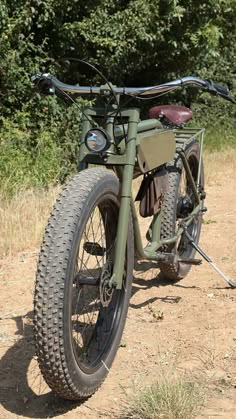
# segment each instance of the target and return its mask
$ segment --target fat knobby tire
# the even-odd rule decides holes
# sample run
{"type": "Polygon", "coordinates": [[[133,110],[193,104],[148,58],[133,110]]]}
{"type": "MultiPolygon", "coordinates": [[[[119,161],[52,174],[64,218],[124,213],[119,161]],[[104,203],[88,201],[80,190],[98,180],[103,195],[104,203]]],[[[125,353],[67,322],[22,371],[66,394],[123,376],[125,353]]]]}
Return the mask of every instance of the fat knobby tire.
{"type": "Polygon", "coordinates": [[[118,348],[126,319],[131,291],[133,270],[134,250],[132,225],[130,221],[128,236],[126,256],[126,267],[125,271],[126,281],[124,297],[116,332],[105,358],[99,367],[94,373],[88,374],[80,369],[73,351],[72,338],[69,331],[68,306],[68,290],[70,286],[69,267],[75,257],[76,242],[83,227],[84,220],[91,208],[96,205],[97,200],[105,193],[111,194],[115,203],[118,207],[119,182],[116,176],[110,171],[98,168],[84,170],[73,177],[65,187],[57,201],[48,222],[41,248],[37,271],[34,304],[34,326],[36,349],[36,353],[41,371],[49,387],[57,394],[63,398],[73,400],[83,399],[94,393],[104,380],[109,370],[118,348]]]}
{"type": "MultiPolygon", "coordinates": [[[[168,179],[168,189],[166,193],[163,208],[161,230],[161,239],[167,239],[172,238],[176,231],[177,210],[179,187],[183,170],[183,165],[180,157],[177,153],[174,160],[167,165],[168,179]]],[[[172,263],[165,263],[161,262],[159,267],[163,278],[164,279],[175,281],[183,278],[187,275],[191,268],[191,265],[176,262],[172,263]]],[[[199,146],[198,141],[194,140],[188,144],[185,151],[188,162],[191,158],[196,163],[196,167],[198,167],[199,161],[199,146]]],[[[198,230],[195,238],[195,242],[198,243],[200,235],[202,221],[202,217],[200,215],[197,222],[198,230]]],[[[174,253],[179,256],[175,245],[174,244],[167,246],[165,246],[164,251],[174,253]]],[[[188,245],[188,258],[190,259],[194,257],[195,253],[194,249],[188,245]]],[[[200,181],[202,188],[204,185],[204,177],[203,164],[202,162],[201,173],[201,177],[200,181]]]]}

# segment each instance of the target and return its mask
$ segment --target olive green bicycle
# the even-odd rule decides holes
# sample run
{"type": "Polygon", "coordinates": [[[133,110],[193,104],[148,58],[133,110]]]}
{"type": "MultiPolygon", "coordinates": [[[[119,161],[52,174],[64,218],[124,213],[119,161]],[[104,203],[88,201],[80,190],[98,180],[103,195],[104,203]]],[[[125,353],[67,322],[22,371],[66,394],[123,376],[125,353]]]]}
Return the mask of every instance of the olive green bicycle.
{"type": "Polygon", "coordinates": [[[82,133],[79,141],[78,173],[70,179],[59,196],[48,222],[40,252],[37,273],[34,304],[35,309],[34,324],[37,357],[42,374],[52,390],[65,399],[78,400],[93,394],[101,384],[108,373],[119,346],[127,315],[132,286],[134,259],[152,261],[159,267],[163,277],[175,281],[185,277],[192,265],[202,262],[194,258],[196,249],[201,253],[198,243],[200,235],[205,196],[202,151],[204,129],[183,128],[184,122],[191,118],[191,110],[176,106],[162,106],[151,108],[149,119],[140,120],[140,109],[126,106],[131,99],[152,97],[185,86],[192,85],[236,103],[225,87],[212,82],[193,77],[187,77],[156,86],[140,88],[115,87],[108,82],[102,87],[84,87],[65,84],[49,74],[38,74],[32,79],[42,94],[57,94],[68,98],[70,94],[93,95],[98,98],[96,104],[83,110],[82,133]],[[147,244],[142,243],[138,217],[132,193],[132,181],[142,175],[142,181],[136,200],[140,202],[139,210],[142,217],[153,217],[146,234],[147,244]]]}

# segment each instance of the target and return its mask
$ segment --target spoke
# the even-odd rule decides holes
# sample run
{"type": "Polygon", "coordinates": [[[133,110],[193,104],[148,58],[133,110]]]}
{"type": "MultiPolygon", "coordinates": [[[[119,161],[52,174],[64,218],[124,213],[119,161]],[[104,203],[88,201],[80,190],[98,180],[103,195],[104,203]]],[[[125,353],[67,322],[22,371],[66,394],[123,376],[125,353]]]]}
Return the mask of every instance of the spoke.
{"type": "MultiPolygon", "coordinates": [[[[93,243],[97,242],[96,241],[97,234],[99,229],[99,226],[98,226],[96,234],[94,234],[93,223],[92,226],[92,230],[94,238],[93,243]]],[[[96,253],[95,256],[97,261],[97,265],[99,263],[98,260],[96,253]]],[[[99,212],[100,214],[100,211],[99,212]]]]}
{"type": "MultiPolygon", "coordinates": [[[[81,287],[78,291],[78,293],[76,303],[75,310],[73,314],[78,314],[77,311],[78,302],[82,291],[81,287]]],[[[76,290],[78,289],[77,287],[76,290]]]]}
{"type": "MultiPolygon", "coordinates": [[[[104,248],[106,248],[106,244],[104,242],[103,244],[103,240],[106,235],[106,228],[102,232],[102,220],[100,210],[99,212],[99,216],[100,220],[99,225],[97,229],[96,234],[94,235],[94,231],[91,222],[90,223],[93,233],[94,237],[95,235],[95,241],[96,239],[98,234],[99,228],[100,225],[101,236],[99,238],[99,242],[102,241],[102,246],[104,248]]],[[[98,268],[97,267],[101,268],[100,264],[102,260],[104,265],[104,256],[106,255],[102,255],[100,261],[96,255],[96,260],[97,262],[95,266],[93,268],[94,270],[98,268]]],[[[81,261],[81,266],[83,263],[83,265],[88,271],[89,269],[88,267],[87,269],[87,264],[91,256],[90,253],[85,262],[81,261]]],[[[109,252],[113,245],[113,242],[108,250],[106,250],[106,254],[109,254],[109,252]]],[[[105,225],[104,227],[108,226],[107,225],[107,211],[106,214],[105,221],[105,225]]],[[[89,240],[89,239],[86,234],[85,235],[88,242],[89,240]]],[[[84,256],[84,251],[83,254],[84,256]]]]}
{"type": "Polygon", "coordinates": [[[85,290],[82,294],[81,288],[78,293],[76,304],[76,308],[75,312],[76,316],[76,320],[72,321],[74,322],[72,323],[77,325],[76,330],[77,339],[77,343],[81,342],[81,347],[86,347],[87,343],[86,340],[83,345],[84,338],[84,334],[86,338],[86,330],[94,324],[93,320],[95,311],[97,311],[99,305],[97,296],[93,299],[94,303],[93,306],[90,305],[91,301],[87,309],[86,304],[88,303],[87,296],[85,290]],[[81,314],[77,314],[79,301],[80,299],[80,303],[83,298],[84,295],[84,304],[82,305],[80,310],[81,314]],[[80,318],[82,314],[84,326],[82,330],[83,331],[79,331],[78,324],[81,324],[80,318]],[[92,307],[92,309],[91,314],[88,309],[89,307],[89,309],[92,307]],[[82,339],[79,339],[79,335],[80,335],[82,339]]]}
{"type": "Polygon", "coordinates": [[[97,310],[99,306],[99,301],[97,298],[96,301],[93,307],[92,306],[92,310],[90,314],[89,312],[88,315],[88,317],[91,325],[92,323],[90,320],[90,315],[91,313],[91,317],[93,318],[94,312],[97,311],[97,310]]]}
{"type": "MultiPolygon", "coordinates": [[[[78,302],[80,298],[81,294],[81,289],[78,290],[78,294],[77,296],[75,310],[74,314],[76,314],[76,322],[74,319],[72,322],[73,326],[75,324],[78,324],[78,311],[77,313],[78,302]]],[[[79,341],[78,336],[78,330],[76,330],[77,336],[77,342],[79,341]]],[[[71,328],[74,329],[73,327],[71,328]]],[[[77,288],[76,289],[77,291],[77,288]]]]}
{"type": "MultiPolygon", "coordinates": [[[[89,272],[91,276],[93,276],[93,272],[88,268],[87,267],[83,261],[81,261],[81,265],[83,265],[88,272],[89,272]]],[[[109,255],[110,252],[115,243],[116,239],[111,245],[107,251],[106,250],[106,255],[109,255]]],[[[102,269],[100,265],[101,259],[93,268],[93,270],[95,270],[99,267],[102,271],[102,269]]],[[[105,235],[105,231],[102,237],[102,239],[105,235]]],[[[101,260],[103,257],[102,255],[101,260]]],[[[79,272],[78,273],[79,275],[79,272]]]]}
{"type": "MultiPolygon", "coordinates": [[[[87,236],[89,234],[91,225],[92,223],[94,213],[96,208],[95,207],[90,215],[89,220],[90,222],[89,227],[87,232],[87,236]]],[[[86,229],[85,227],[85,231],[86,233],[86,229]]],[[[86,226],[87,228],[87,223],[86,226]]]]}
{"type": "MultiPolygon", "coordinates": [[[[72,338],[74,342],[77,361],[84,368],[94,368],[101,359],[103,352],[109,350],[108,346],[111,339],[112,328],[114,324],[118,300],[112,296],[110,303],[107,308],[102,306],[100,295],[100,282],[101,274],[107,270],[109,279],[111,274],[113,261],[114,247],[116,240],[115,230],[117,213],[114,210],[114,205],[108,201],[100,201],[99,206],[95,207],[88,218],[82,234],[76,262],[73,293],[73,310],[71,318],[72,330],[72,338]],[[85,279],[94,278],[95,282],[91,285],[85,279]],[[85,245],[86,241],[90,243],[88,249],[85,245]],[[96,250],[101,248],[104,249],[101,253],[96,250]],[[83,283],[80,284],[80,278],[83,283]]],[[[103,298],[109,298],[108,295],[103,298]]]]}
{"type": "Polygon", "coordinates": [[[81,260],[80,269],[79,270],[83,269],[82,268],[82,262],[84,255],[85,249],[84,251],[84,246],[82,246],[82,250],[83,248],[82,253],[82,257],[80,257],[82,258],[78,257],[77,262],[77,267],[78,265],[78,261],[81,260]]]}
{"type": "MultiPolygon", "coordinates": [[[[103,222],[104,224],[104,233],[103,233],[101,228],[100,227],[101,235],[100,239],[102,243],[102,247],[105,248],[106,248],[107,244],[106,242],[104,246],[103,247],[103,242],[104,234],[106,233],[107,223],[107,212],[106,210],[105,218],[105,222],[103,222]]],[[[103,266],[105,262],[105,254],[103,254],[102,256],[103,266]]],[[[101,216],[101,212],[100,215],[100,219],[102,218],[101,216]]],[[[101,227],[101,222],[100,225],[101,227]]],[[[106,252],[107,254],[107,249],[106,252]]]]}
{"type": "MultiPolygon", "coordinates": [[[[91,221],[90,220],[90,225],[92,229],[93,235],[94,236],[93,224],[92,223],[92,218],[94,214],[95,209],[92,214],[91,221]]],[[[87,260],[86,259],[85,264],[87,264],[91,256],[91,254],[89,254],[87,260]]],[[[96,237],[95,235],[94,240],[93,242],[95,243],[97,234],[99,229],[99,225],[96,233],[96,237]]],[[[87,235],[86,237],[87,241],[90,241],[87,235]]],[[[97,256],[95,254],[95,256],[97,260],[97,256]]],[[[100,212],[98,209],[99,213],[100,215],[100,212]]]]}
{"type": "MultiPolygon", "coordinates": [[[[84,262],[79,258],[79,260],[81,260],[81,265],[82,265],[84,266],[86,271],[89,273],[91,277],[94,277],[94,272],[90,271],[92,270],[86,266],[84,262]]],[[[83,272],[82,268],[78,273],[77,271],[76,277],[81,271],[83,272]]],[[[95,270],[96,270],[97,265],[92,269],[95,270]]]]}
{"type": "Polygon", "coordinates": [[[94,272],[92,271],[96,271],[98,269],[102,269],[98,264],[97,262],[93,268],[88,268],[87,265],[86,266],[84,262],[82,262],[82,263],[87,271],[89,272],[92,277],[94,277],[94,272]]]}
{"type": "MultiPolygon", "coordinates": [[[[90,241],[88,236],[89,230],[86,235],[86,231],[87,223],[84,231],[84,235],[87,242],[89,242],[90,241]]],[[[92,224],[92,220],[94,212],[94,210],[90,217],[90,219],[89,217],[90,220],[89,231],[92,224]]],[[[85,264],[87,264],[91,255],[92,254],[88,254],[88,256],[85,262],[85,264]]],[[[83,250],[83,256],[84,254],[84,248],[83,250]]]]}
{"type": "MultiPolygon", "coordinates": [[[[85,333],[87,328],[92,325],[92,322],[90,321],[90,317],[85,305],[81,308],[81,314],[77,314],[77,320],[76,318],[77,324],[84,324],[82,331],[78,332],[78,326],[77,329],[77,337],[78,337],[80,333],[80,335],[82,339],[81,340],[83,344],[84,340],[84,333],[86,337],[86,335],[85,333]],[[85,314],[86,314],[89,321],[89,324],[87,320],[86,322],[85,314]],[[83,318],[83,320],[81,323],[80,318],[82,314],[83,318]]],[[[86,346],[86,340],[85,342],[82,346],[81,349],[86,346]]],[[[77,342],[79,341],[77,338],[77,342]]]]}

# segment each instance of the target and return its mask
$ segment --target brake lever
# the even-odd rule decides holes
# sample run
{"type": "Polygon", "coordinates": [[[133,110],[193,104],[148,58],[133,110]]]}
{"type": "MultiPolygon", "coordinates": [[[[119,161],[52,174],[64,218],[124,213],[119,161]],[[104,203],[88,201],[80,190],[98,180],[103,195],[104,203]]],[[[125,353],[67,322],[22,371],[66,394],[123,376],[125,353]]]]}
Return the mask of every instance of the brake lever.
{"type": "Polygon", "coordinates": [[[228,87],[221,85],[216,83],[211,80],[205,80],[205,81],[207,85],[207,89],[209,92],[210,93],[216,96],[219,96],[226,100],[230,101],[232,103],[236,104],[236,98],[233,97],[229,95],[229,91],[228,87]]]}
{"type": "Polygon", "coordinates": [[[231,103],[236,104],[236,98],[233,97],[229,95],[224,95],[219,93],[218,95],[222,97],[226,100],[230,101],[231,103]]]}
{"type": "Polygon", "coordinates": [[[207,82],[209,91],[212,91],[210,92],[214,93],[227,96],[229,95],[229,91],[228,87],[225,86],[214,82],[215,81],[209,80],[204,80],[207,82]]]}

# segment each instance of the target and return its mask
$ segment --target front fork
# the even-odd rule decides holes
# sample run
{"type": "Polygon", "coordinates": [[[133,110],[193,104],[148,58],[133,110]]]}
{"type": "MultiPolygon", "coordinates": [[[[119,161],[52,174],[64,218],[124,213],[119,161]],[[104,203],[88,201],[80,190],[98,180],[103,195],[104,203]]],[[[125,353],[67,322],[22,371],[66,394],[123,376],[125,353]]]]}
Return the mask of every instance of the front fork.
{"type": "Polygon", "coordinates": [[[125,266],[125,258],[127,243],[127,239],[130,216],[130,206],[132,191],[132,184],[136,154],[136,147],[137,129],[139,118],[139,112],[135,110],[132,114],[132,118],[129,122],[126,149],[126,162],[123,169],[119,168],[116,170],[120,181],[120,205],[115,250],[113,272],[110,282],[110,286],[120,289],[122,288],[123,278],[125,266]]]}

